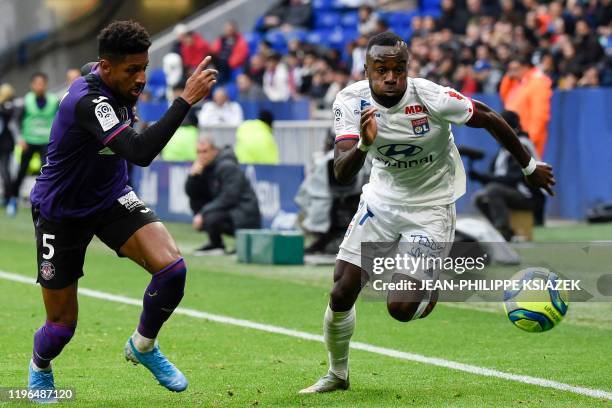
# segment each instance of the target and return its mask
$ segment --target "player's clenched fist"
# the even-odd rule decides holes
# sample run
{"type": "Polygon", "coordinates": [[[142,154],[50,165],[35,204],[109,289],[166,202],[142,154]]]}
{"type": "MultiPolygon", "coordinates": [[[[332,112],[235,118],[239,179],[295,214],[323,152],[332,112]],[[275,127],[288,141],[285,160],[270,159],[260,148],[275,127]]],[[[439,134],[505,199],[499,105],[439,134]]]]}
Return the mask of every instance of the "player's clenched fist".
{"type": "Polygon", "coordinates": [[[553,196],[554,194],[552,188],[556,183],[554,176],[552,167],[548,163],[539,162],[534,172],[526,176],[526,180],[531,186],[536,187],[543,188],[549,195],[553,196]]]}
{"type": "Polygon", "coordinates": [[[376,137],[377,133],[377,124],[375,115],[377,110],[375,107],[368,107],[361,112],[360,129],[360,137],[363,144],[367,146],[371,145],[374,141],[376,137]]]}
{"type": "Polygon", "coordinates": [[[192,105],[196,103],[208,95],[212,87],[217,81],[218,71],[213,69],[205,69],[207,65],[211,62],[211,57],[207,56],[197,67],[191,76],[187,79],[185,88],[181,95],[183,99],[192,105]]]}

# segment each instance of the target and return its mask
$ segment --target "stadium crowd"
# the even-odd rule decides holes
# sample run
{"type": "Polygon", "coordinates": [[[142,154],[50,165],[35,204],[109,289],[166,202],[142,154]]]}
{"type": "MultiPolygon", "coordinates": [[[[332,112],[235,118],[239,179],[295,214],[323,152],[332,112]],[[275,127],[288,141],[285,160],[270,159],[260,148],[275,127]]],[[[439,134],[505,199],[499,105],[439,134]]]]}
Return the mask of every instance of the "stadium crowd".
{"type": "MultiPolygon", "coordinates": [[[[497,93],[512,57],[522,57],[549,77],[553,88],[565,90],[581,87],[612,86],[612,32],[610,0],[538,2],[534,0],[442,0],[439,11],[428,14],[386,11],[374,6],[376,1],[344,1],[337,4],[359,5],[354,31],[344,30],[344,38],[332,45],[325,41],[313,43],[310,34],[326,23],[319,20],[311,2],[304,0],[292,0],[263,14],[253,33],[240,34],[235,24],[228,21],[222,35],[210,45],[199,34],[191,33],[200,45],[199,52],[179,47],[187,69],[208,52],[212,52],[223,75],[221,82],[237,84],[240,97],[264,97],[275,102],[307,98],[315,99],[320,107],[329,106],[338,91],[350,82],[364,79],[363,66],[367,41],[371,35],[390,29],[401,32],[409,43],[412,54],[409,76],[426,78],[468,94],[479,93],[497,93]],[[409,27],[398,27],[398,15],[409,19],[409,27]]],[[[183,27],[178,36],[185,36],[183,27]]]]}

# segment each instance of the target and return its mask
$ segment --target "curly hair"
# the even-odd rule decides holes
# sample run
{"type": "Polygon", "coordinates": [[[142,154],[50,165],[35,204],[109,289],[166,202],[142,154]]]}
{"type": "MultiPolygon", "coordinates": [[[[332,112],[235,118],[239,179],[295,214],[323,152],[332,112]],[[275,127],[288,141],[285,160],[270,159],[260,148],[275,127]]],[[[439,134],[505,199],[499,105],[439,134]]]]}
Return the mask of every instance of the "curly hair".
{"type": "Polygon", "coordinates": [[[127,55],[147,52],[151,44],[151,39],[149,34],[143,26],[137,22],[130,20],[128,21],[114,21],[102,30],[98,36],[98,54],[100,58],[120,59],[127,55]]]}

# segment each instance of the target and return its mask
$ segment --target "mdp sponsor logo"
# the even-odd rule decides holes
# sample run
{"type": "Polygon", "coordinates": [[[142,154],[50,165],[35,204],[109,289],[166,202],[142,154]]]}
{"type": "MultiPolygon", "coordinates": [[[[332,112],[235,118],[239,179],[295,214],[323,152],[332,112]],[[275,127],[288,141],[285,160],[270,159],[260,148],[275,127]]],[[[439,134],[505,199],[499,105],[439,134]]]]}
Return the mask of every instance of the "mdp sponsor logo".
{"type": "Polygon", "coordinates": [[[413,129],[415,135],[423,135],[428,132],[430,129],[427,116],[426,117],[420,118],[412,120],[411,121],[413,129]]]}
{"type": "Polygon", "coordinates": [[[51,262],[47,261],[43,261],[40,266],[40,274],[43,279],[48,281],[52,279],[55,275],[55,268],[53,264],[51,262]]]}
{"type": "Polygon", "coordinates": [[[387,157],[392,158],[398,160],[417,155],[424,149],[416,145],[406,144],[388,144],[383,146],[382,146],[377,149],[379,153],[387,157]]]}
{"type": "Polygon", "coordinates": [[[405,107],[405,114],[428,113],[426,112],[428,112],[426,108],[420,105],[411,105],[405,107]]]}

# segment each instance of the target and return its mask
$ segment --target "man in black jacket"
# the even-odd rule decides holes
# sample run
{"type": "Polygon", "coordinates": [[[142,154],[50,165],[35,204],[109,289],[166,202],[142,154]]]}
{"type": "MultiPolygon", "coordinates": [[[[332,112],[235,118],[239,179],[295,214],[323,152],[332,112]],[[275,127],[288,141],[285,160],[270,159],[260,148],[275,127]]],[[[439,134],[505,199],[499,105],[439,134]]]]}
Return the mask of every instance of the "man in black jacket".
{"type": "Polygon", "coordinates": [[[193,226],[195,230],[208,232],[209,238],[209,243],[195,250],[194,255],[215,254],[223,253],[225,249],[221,235],[226,234],[233,235],[236,229],[243,228],[261,228],[261,218],[256,195],[249,181],[240,168],[232,149],[228,147],[219,150],[209,138],[203,138],[197,144],[197,157],[193,165],[185,186],[186,192],[190,200],[190,207],[194,213],[193,226]]]}
{"type": "MultiPolygon", "coordinates": [[[[470,171],[469,175],[471,179],[481,182],[485,187],[474,195],[474,202],[478,208],[489,220],[504,237],[509,242],[514,234],[509,223],[510,210],[532,210],[536,219],[536,224],[542,224],[543,212],[545,197],[539,189],[528,186],[524,181],[524,177],[520,166],[507,150],[501,148],[492,161],[489,173],[480,173],[476,171],[470,171]]],[[[528,134],[520,128],[518,115],[512,111],[504,111],[500,114],[515,131],[526,150],[530,152],[533,157],[537,157],[534,145],[529,139],[528,134]]]]}

